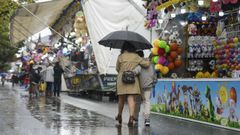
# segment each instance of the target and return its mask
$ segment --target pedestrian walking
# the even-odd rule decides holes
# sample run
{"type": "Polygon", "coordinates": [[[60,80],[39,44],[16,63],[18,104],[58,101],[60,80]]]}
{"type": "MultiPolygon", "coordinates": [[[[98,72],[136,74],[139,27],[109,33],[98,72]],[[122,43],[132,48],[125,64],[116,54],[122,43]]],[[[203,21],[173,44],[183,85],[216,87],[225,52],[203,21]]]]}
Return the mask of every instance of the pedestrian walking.
{"type": "Polygon", "coordinates": [[[1,75],[1,78],[2,86],[4,86],[6,78],[6,76],[5,75],[1,75]]]}
{"type": "Polygon", "coordinates": [[[11,78],[12,86],[13,88],[16,82],[17,85],[18,81],[18,78],[15,73],[14,73],[11,78]]]}
{"type": "MultiPolygon", "coordinates": [[[[136,96],[136,101],[134,117],[137,119],[138,119],[140,110],[141,103],[141,99],[143,99],[143,115],[145,120],[144,121],[145,126],[150,126],[150,116],[149,118],[150,112],[150,102],[151,92],[157,81],[157,76],[154,69],[153,65],[151,64],[150,66],[146,68],[142,68],[141,66],[137,66],[134,70],[135,74],[139,75],[139,79],[141,91],[141,96],[136,96]]],[[[142,50],[138,50],[137,53],[140,57],[144,58],[144,54],[142,50]]],[[[151,60],[151,56],[148,60],[150,61],[151,60]]]]}
{"type": "Polygon", "coordinates": [[[50,62],[47,68],[42,70],[41,72],[44,72],[40,74],[44,74],[43,77],[44,77],[44,81],[45,81],[47,86],[46,87],[46,96],[51,97],[53,92],[52,93],[52,88],[54,80],[54,76],[53,78],[54,74],[54,72],[53,67],[51,63],[50,62]]]}
{"type": "Polygon", "coordinates": [[[123,81],[127,78],[124,78],[126,71],[131,71],[138,65],[140,65],[144,67],[148,67],[150,64],[151,63],[147,60],[145,60],[139,56],[135,53],[136,49],[135,46],[134,46],[128,42],[125,42],[121,49],[121,53],[118,57],[116,65],[116,69],[118,73],[117,80],[117,85],[118,105],[118,114],[115,119],[118,120],[119,124],[123,123],[122,122],[122,113],[124,106],[125,99],[127,98],[129,111],[129,117],[128,126],[133,126],[134,124],[134,115],[135,103],[134,96],[140,94],[140,88],[139,81],[135,75],[134,78],[135,82],[130,83],[124,82],[123,81]]]}
{"type": "Polygon", "coordinates": [[[30,97],[31,97],[35,95],[37,97],[39,95],[38,84],[41,78],[40,75],[40,71],[38,70],[33,68],[33,64],[30,64],[29,75],[30,84],[29,89],[29,93],[30,97]]]}
{"type": "Polygon", "coordinates": [[[54,96],[57,97],[55,96],[59,97],[60,96],[61,86],[62,80],[61,82],[62,76],[62,74],[64,71],[60,65],[59,62],[56,62],[54,68],[53,67],[54,71],[54,96]]]}

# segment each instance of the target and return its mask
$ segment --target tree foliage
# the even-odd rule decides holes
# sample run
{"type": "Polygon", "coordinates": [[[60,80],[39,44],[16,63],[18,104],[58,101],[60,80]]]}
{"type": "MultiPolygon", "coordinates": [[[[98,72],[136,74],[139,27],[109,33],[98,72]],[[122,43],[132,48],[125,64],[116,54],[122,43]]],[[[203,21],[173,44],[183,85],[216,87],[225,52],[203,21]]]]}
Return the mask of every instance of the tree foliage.
{"type": "MultiPolygon", "coordinates": [[[[12,0],[0,0],[0,23],[1,21],[0,30],[0,72],[1,70],[5,70],[9,67],[8,62],[14,60],[15,54],[16,53],[18,49],[15,47],[18,47],[18,45],[11,45],[9,35],[10,17],[18,7],[18,4],[12,0]]],[[[31,0],[20,0],[17,2],[22,3],[31,3],[35,1],[31,0]]]]}

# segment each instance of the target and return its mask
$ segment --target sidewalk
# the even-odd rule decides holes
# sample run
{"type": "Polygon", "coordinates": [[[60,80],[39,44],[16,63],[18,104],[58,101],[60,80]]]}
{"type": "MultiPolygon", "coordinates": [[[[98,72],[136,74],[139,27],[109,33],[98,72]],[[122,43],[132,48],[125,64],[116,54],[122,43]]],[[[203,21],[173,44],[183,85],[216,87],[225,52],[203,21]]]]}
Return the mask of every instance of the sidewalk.
{"type": "MultiPolygon", "coordinates": [[[[197,123],[195,122],[191,122],[179,119],[172,118],[155,114],[151,114],[151,126],[147,128],[144,126],[143,122],[143,118],[141,114],[140,112],[139,124],[136,128],[139,132],[136,134],[143,135],[197,135],[239,135],[239,132],[229,130],[206,125],[197,123]]],[[[107,102],[98,101],[84,98],[77,97],[73,97],[69,96],[65,93],[61,93],[61,95],[60,100],[57,101],[62,103],[63,104],[67,104],[87,111],[84,112],[90,112],[88,113],[94,112],[98,114],[102,115],[102,117],[106,117],[110,118],[113,123],[111,129],[118,123],[114,120],[117,113],[117,103],[107,102]]],[[[122,131],[124,132],[119,135],[125,135],[125,133],[129,130],[130,132],[130,130],[127,125],[128,119],[128,106],[126,105],[124,109],[123,116],[123,122],[122,131]]],[[[28,93],[22,89],[15,87],[17,94],[23,96],[28,95],[28,93]]],[[[109,126],[106,130],[110,130],[109,126]]]]}
{"type": "MultiPolygon", "coordinates": [[[[83,99],[79,97],[73,97],[69,96],[66,94],[61,94],[61,96],[60,98],[62,102],[73,105],[74,106],[78,107],[82,109],[86,109],[111,118],[114,119],[118,112],[118,104],[116,103],[112,103],[99,101],[87,99],[83,99]]],[[[125,104],[123,114],[123,123],[127,124],[128,122],[129,115],[128,110],[128,106],[129,105],[125,104]]],[[[139,124],[140,126],[144,126],[144,120],[141,114],[143,113],[141,111],[140,113],[139,120],[139,124]]]]}

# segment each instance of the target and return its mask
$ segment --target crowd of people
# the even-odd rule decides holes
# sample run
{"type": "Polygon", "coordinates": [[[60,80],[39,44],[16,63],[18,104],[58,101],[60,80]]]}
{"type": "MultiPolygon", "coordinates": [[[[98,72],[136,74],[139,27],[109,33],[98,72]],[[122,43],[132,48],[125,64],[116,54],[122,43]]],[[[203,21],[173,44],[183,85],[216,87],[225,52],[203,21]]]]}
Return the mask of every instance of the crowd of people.
{"type": "Polygon", "coordinates": [[[61,86],[62,82],[62,75],[64,71],[60,65],[59,62],[57,62],[53,64],[52,63],[48,64],[46,68],[42,68],[41,66],[30,64],[28,70],[25,70],[20,73],[2,74],[1,75],[1,82],[3,87],[5,83],[5,81],[9,81],[12,83],[12,87],[13,87],[17,84],[18,84],[29,92],[29,96],[32,97],[45,96],[50,97],[54,96],[55,97],[60,97],[61,86]],[[9,76],[10,74],[10,77],[6,77],[9,76]],[[6,78],[11,78],[9,79],[6,78]]]}
{"type": "Polygon", "coordinates": [[[56,64],[49,63],[46,68],[42,69],[41,67],[36,68],[32,68],[34,67],[34,65],[30,65],[29,73],[27,77],[29,77],[29,84],[28,91],[29,89],[29,94],[31,97],[34,96],[44,95],[48,97],[52,97],[52,96],[56,97],[60,97],[62,75],[64,71],[60,65],[59,62],[54,63],[56,64]]]}
{"type": "MultiPolygon", "coordinates": [[[[149,59],[145,59],[143,54],[144,54],[142,50],[138,50],[132,45],[126,42],[123,46],[121,50],[121,54],[118,57],[116,65],[116,69],[118,73],[117,82],[118,107],[118,113],[115,119],[119,122],[120,126],[122,122],[122,114],[124,106],[125,100],[127,97],[129,112],[129,117],[128,126],[134,126],[138,121],[139,113],[140,109],[141,99],[143,99],[143,113],[145,121],[144,122],[145,125],[148,126],[150,125],[150,120],[149,116],[150,112],[150,98],[152,87],[155,85],[157,78],[154,70],[149,59]],[[126,72],[127,71],[132,71],[134,74],[134,81],[124,81],[124,72],[126,72]]],[[[128,78],[132,77],[129,74],[128,78]]]]}

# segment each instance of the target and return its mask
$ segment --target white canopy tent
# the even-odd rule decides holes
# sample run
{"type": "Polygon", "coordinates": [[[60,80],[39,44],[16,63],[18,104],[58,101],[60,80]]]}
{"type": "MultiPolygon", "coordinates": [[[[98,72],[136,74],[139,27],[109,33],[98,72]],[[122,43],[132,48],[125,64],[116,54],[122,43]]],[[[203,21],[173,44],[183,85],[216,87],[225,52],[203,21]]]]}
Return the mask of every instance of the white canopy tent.
{"type": "MultiPolygon", "coordinates": [[[[93,44],[93,48],[97,64],[100,74],[115,74],[117,73],[115,69],[116,62],[117,58],[120,53],[120,49],[111,49],[98,44],[99,40],[111,32],[119,30],[127,30],[136,32],[140,34],[152,43],[153,39],[157,38],[157,32],[152,32],[144,28],[144,13],[146,13],[145,9],[142,7],[143,1],[137,0],[86,0],[82,2],[83,10],[85,15],[88,28],[92,44],[93,44]]],[[[146,55],[150,53],[149,49],[148,51],[144,51],[146,55]]]]}
{"type": "Polygon", "coordinates": [[[13,43],[17,43],[21,41],[25,40],[49,26],[51,26],[60,16],[62,12],[73,0],[56,0],[52,1],[38,3],[35,3],[23,6],[15,11],[15,13],[11,18],[11,23],[10,27],[11,29],[10,34],[11,42],[13,43]]]}

